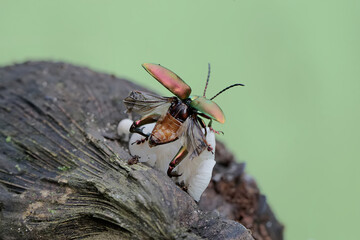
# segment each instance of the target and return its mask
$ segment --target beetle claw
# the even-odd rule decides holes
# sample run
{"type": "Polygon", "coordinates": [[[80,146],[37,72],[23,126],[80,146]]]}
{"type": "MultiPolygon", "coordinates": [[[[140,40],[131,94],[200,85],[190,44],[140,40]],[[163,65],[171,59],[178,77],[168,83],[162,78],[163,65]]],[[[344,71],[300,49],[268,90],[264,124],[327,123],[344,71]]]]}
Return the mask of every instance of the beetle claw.
{"type": "Polygon", "coordinates": [[[176,172],[171,172],[169,177],[178,177],[182,176],[182,172],[181,174],[179,174],[176,172]]]}
{"type": "Polygon", "coordinates": [[[211,127],[210,126],[210,131],[211,131],[219,135],[221,134],[224,135],[224,132],[222,131],[217,131],[211,127]]]}
{"type": "Polygon", "coordinates": [[[178,183],[175,184],[180,187],[183,191],[187,192],[188,190],[188,188],[185,184],[183,180],[182,182],[178,183]]]}
{"type": "Polygon", "coordinates": [[[134,155],[132,158],[128,159],[128,165],[130,165],[137,164],[139,161],[140,157],[138,155],[134,155]]]}
{"type": "Polygon", "coordinates": [[[208,145],[207,150],[213,154],[214,154],[213,149],[210,145],[208,145]]]}

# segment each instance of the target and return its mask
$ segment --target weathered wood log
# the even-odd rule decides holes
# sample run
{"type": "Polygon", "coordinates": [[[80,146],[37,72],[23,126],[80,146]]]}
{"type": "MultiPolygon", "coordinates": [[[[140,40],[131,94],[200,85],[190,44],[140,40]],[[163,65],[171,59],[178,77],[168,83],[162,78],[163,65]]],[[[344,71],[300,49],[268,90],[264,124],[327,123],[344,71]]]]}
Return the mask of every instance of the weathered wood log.
{"type": "Polygon", "coordinates": [[[130,157],[125,143],[106,140],[103,134],[115,132],[116,124],[125,117],[122,101],[132,89],[144,90],[138,86],[110,75],[97,73],[86,68],[78,67],[63,63],[39,62],[29,62],[24,64],[0,68],[0,239],[182,239],[253,239],[249,230],[237,222],[220,217],[216,212],[201,211],[191,197],[174,184],[167,176],[143,164],[128,165],[127,161],[130,157]]]}

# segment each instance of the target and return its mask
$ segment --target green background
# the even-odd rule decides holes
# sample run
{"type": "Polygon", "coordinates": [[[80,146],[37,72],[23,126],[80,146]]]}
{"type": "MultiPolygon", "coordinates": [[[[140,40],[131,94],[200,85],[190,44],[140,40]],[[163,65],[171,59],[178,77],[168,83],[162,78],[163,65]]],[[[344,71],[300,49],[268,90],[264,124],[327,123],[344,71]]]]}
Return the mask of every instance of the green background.
{"type": "Polygon", "coordinates": [[[194,94],[202,94],[207,73],[207,62],[211,63],[212,71],[207,95],[210,97],[223,88],[235,82],[245,83],[246,87],[232,89],[215,99],[226,115],[227,121],[224,125],[216,124],[215,128],[226,132],[222,139],[241,161],[246,161],[248,172],[255,177],[280,220],[286,225],[286,238],[295,240],[342,239],[355,239],[359,234],[357,229],[360,217],[359,161],[360,123],[359,107],[360,99],[360,1],[352,0],[333,1],[307,0],[223,0],[149,1],[143,0],[121,1],[103,0],[53,1],[45,0],[23,1],[0,1],[0,66],[28,60],[59,60],[87,66],[93,69],[125,77],[168,96],[172,95],[142,69],[140,64],[144,62],[160,63],[180,75],[192,88],[194,94]]]}

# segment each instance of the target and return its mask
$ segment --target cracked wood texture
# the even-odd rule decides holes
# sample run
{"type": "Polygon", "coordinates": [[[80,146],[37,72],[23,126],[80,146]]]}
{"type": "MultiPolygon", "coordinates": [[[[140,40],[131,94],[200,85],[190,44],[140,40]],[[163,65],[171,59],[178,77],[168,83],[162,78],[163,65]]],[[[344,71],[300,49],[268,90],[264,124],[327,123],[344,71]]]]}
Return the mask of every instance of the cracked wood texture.
{"type": "Polygon", "coordinates": [[[110,75],[98,73],[85,68],[64,63],[42,62],[28,62],[26,63],[0,68],[0,239],[205,239],[253,239],[249,230],[239,223],[222,217],[217,211],[202,211],[194,201],[165,175],[143,164],[128,165],[127,161],[130,157],[125,143],[107,140],[102,136],[116,132],[116,124],[125,117],[122,101],[132,89],[145,90],[127,81],[110,75]]]}

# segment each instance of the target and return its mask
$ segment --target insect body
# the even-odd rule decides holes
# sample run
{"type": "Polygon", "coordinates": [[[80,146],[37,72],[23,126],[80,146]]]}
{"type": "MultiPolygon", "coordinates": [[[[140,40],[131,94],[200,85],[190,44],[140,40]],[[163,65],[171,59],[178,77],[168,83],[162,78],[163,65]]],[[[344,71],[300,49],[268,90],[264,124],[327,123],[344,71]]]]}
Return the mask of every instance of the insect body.
{"type": "Polygon", "coordinates": [[[170,162],[167,173],[169,177],[180,176],[171,171],[187,156],[191,159],[199,155],[206,149],[212,152],[212,147],[206,142],[206,126],[202,118],[210,119],[209,126],[211,129],[212,119],[224,124],[225,118],[221,108],[211,100],[228,89],[235,86],[244,86],[241,84],[234,84],[221,91],[213,97],[209,99],[205,98],[206,89],[209,81],[210,65],[209,66],[209,71],[203,96],[190,96],[191,89],[181,78],[171,71],[157,64],[146,63],[141,65],[156,79],[164,86],[176,96],[172,97],[162,97],[154,94],[137,91],[132,91],[128,97],[124,99],[124,104],[126,105],[128,112],[135,112],[143,116],[141,119],[134,122],[130,128],[130,132],[141,134],[144,138],[136,142],[138,145],[147,141],[150,147],[169,143],[179,139],[181,142],[181,146],[177,153],[170,162]],[[150,123],[156,123],[151,133],[147,133],[143,132],[144,126],[150,123]]]}

